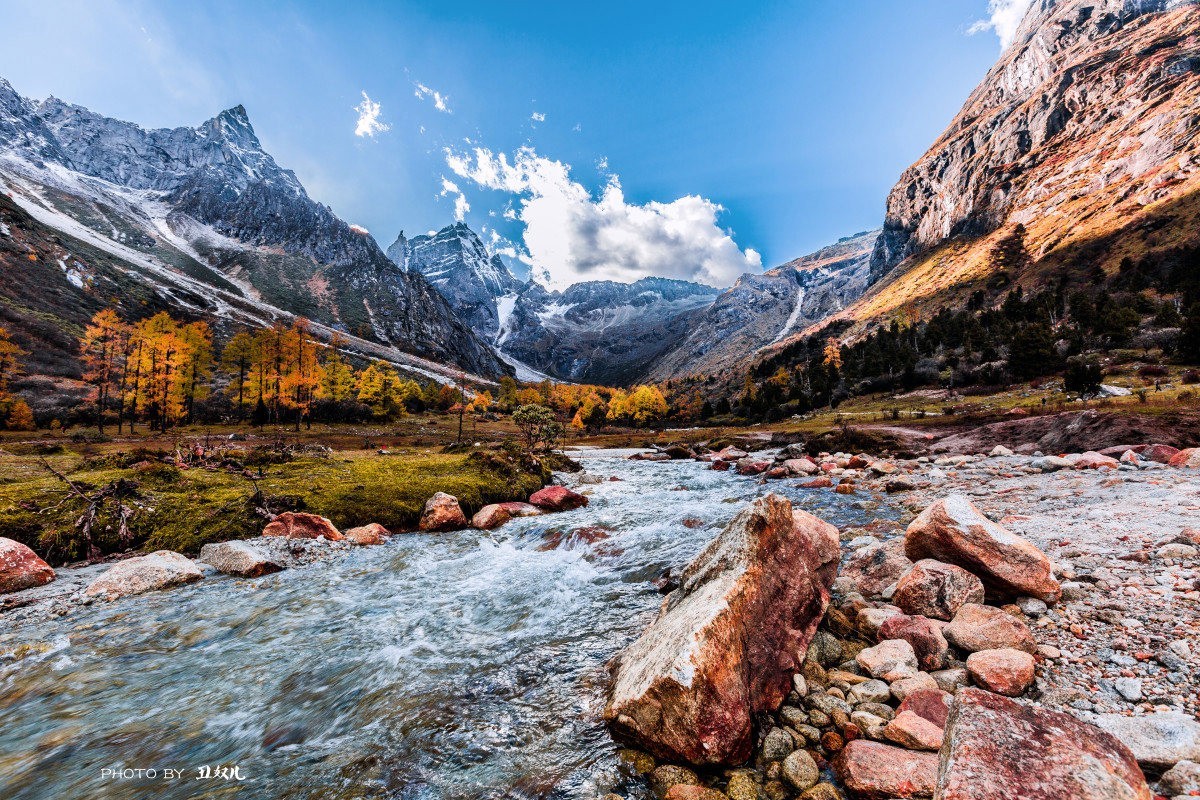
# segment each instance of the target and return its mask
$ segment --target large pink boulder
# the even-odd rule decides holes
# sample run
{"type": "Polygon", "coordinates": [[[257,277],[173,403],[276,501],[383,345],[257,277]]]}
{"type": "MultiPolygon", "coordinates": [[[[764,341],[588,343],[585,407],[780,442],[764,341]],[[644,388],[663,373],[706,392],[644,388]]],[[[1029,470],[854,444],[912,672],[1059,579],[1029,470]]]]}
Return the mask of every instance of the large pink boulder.
{"type": "Polygon", "coordinates": [[[385,543],[390,535],[390,531],[379,523],[369,523],[362,526],[351,528],[343,532],[343,537],[354,544],[365,546],[381,545],[385,543]]]}
{"type": "Polygon", "coordinates": [[[472,527],[482,530],[493,530],[513,518],[512,514],[499,504],[490,504],[485,506],[473,515],[471,522],[472,527]]]}
{"type": "Polygon", "coordinates": [[[275,517],[262,531],[262,536],[277,536],[294,539],[314,539],[323,537],[331,541],[340,541],[343,537],[330,520],[315,514],[299,512],[284,512],[275,517]]]}
{"type": "Polygon", "coordinates": [[[11,539],[0,537],[0,594],[14,592],[43,585],[54,580],[55,574],[53,569],[27,546],[11,539]]]}
{"type": "Polygon", "coordinates": [[[1028,595],[1050,602],[1056,602],[1062,593],[1053,575],[1050,561],[1036,546],[988,519],[965,497],[955,495],[932,503],[908,527],[905,538],[905,553],[911,560],[933,559],[959,566],[979,577],[986,588],[1003,595],[1028,595]]]}
{"type": "Polygon", "coordinates": [[[705,765],[743,764],[752,753],[754,716],[777,709],[792,687],[792,679],[825,611],[837,567],[838,529],[792,506],[788,500],[771,493],[754,501],[681,572],[678,589],[669,595],[654,623],[612,662],[613,681],[604,717],[617,738],[668,761],[705,765]]]}
{"type": "Polygon", "coordinates": [[[1020,619],[1000,609],[977,604],[966,604],[943,630],[943,634],[950,643],[968,652],[1004,648],[1011,648],[1035,654],[1037,644],[1027,625],[1020,619]]]}
{"type": "Polygon", "coordinates": [[[419,523],[419,530],[427,532],[443,532],[460,530],[467,527],[467,520],[456,497],[443,492],[438,492],[426,501],[419,523]]]}
{"type": "Polygon", "coordinates": [[[1189,448],[1179,451],[1170,457],[1167,463],[1171,466],[1183,468],[1200,468],[1200,448],[1189,448]]]}
{"type": "Polygon", "coordinates": [[[543,509],[556,512],[576,509],[588,505],[588,498],[562,486],[552,485],[535,492],[530,498],[531,504],[543,509]]]}
{"type": "Polygon", "coordinates": [[[928,617],[899,614],[888,618],[879,626],[878,635],[879,640],[904,640],[910,644],[917,658],[919,667],[922,671],[934,671],[944,667],[949,653],[949,645],[943,634],[943,623],[934,621],[928,617]]]}
{"type": "Polygon", "coordinates": [[[1117,469],[1120,464],[1117,458],[1112,457],[1093,451],[1089,451],[1078,454],[1073,454],[1066,456],[1067,460],[1071,462],[1076,469],[1095,469],[1104,468],[1117,469]]]}
{"type": "Polygon", "coordinates": [[[544,515],[546,511],[530,503],[516,501],[497,504],[499,508],[514,518],[519,517],[527,517],[544,515]]]}
{"type": "Polygon", "coordinates": [[[914,751],[857,738],[846,745],[833,761],[833,767],[838,779],[855,800],[887,800],[891,798],[929,798],[933,796],[938,774],[938,756],[934,753],[914,751]]]}
{"type": "Polygon", "coordinates": [[[959,690],[947,726],[938,769],[937,800],[1066,800],[1150,800],[1153,796],[1132,753],[1115,737],[1070,715],[1021,704],[993,693],[974,689],[959,690]]]}
{"type": "Polygon", "coordinates": [[[960,567],[931,559],[924,559],[917,562],[911,570],[901,577],[896,586],[892,602],[907,614],[916,615],[947,621],[953,618],[961,606],[967,603],[983,603],[985,594],[984,587],[979,578],[960,567]]]}
{"type": "Polygon", "coordinates": [[[1143,459],[1158,463],[1169,463],[1171,459],[1180,451],[1177,448],[1163,444],[1150,444],[1138,454],[1143,459]]]}

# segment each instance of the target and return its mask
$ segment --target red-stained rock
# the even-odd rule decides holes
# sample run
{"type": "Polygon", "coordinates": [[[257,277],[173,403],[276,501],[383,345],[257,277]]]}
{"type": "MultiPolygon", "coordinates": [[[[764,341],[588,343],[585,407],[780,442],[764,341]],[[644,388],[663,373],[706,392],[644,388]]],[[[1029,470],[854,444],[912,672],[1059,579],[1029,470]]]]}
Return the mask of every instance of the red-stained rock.
{"type": "Polygon", "coordinates": [[[938,756],[933,753],[912,751],[867,740],[859,739],[848,743],[833,760],[833,768],[840,782],[855,800],[887,800],[891,798],[928,798],[933,796],[938,774],[938,756]]]}
{"type": "Polygon", "coordinates": [[[294,539],[314,539],[323,537],[331,541],[340,541],[343,537],[336,527],[327,519],[315,514],[300,512],[285,512],[276,516],[262,531],[262,536],[277,536],[294,539]]]}
{"type": "Polygon", "coordinates": [[[1180,451],[1170,457],[1167,463],[1171,466],[1183,468],[1200,468],[1200,448],[1189,448],[1180,451]]]}
{"type": "Polygon", "coordinates": [[[588,498],[561,486],[554,485],[547,486],[530,496],[530,503],[546,510],[556,512],[572,510],[588,505],[588,498]]]}
{"type": "Polygon", "coordinates": [[[947,725],[938,776],[938,800],[1095,800],[1150,800],[1153,796],[1136,761],[1128,749],[1113,736],[1070,715],[1024,705],[989,692],[965,688],[958,693],[947,725]]]}
{"type": "Polygon", "coordinates": [[[966,668],[976,684],[985,689],[1006,696],[1015,697],[1024,693],[1035,680],[1036,663],[1032,655],[1024,651],[1011,648],[1000,648],[974,652],[966,659],[966,668]]]}
{"type": "Polygon", "coordinates": [[[1055,603],[1062,594],[1058,582],[1053,578],[1050,560],[1034,545],[991,521],[964,497],[956,495],[934,503],[924,510],[908,527],[905,538],[905,553],[912,560],[933,559],[959,566],[978,576],[987,588],[1003,595],[1027,595],[1055,603]]]}
{"type": "Polygon", "coordinates": [[[886,739],[910,750],[936,751],[941,747],[944,733],[943,728],[911,711],[901,711],[885,727],[883,732],[886,739]]]}
{"type": "Polygon", "coordinates": [[[25,545],[11,539],[0,537],[0,595],[43,585],[55,580],[55,572],[50,566],[25,545]]]}
{"type": "Polygon", "coordinates": [[[1151,444],[1139,452],[1139,456],[1143,459],[1159,463],[1169,463],[1171,459],[1179,452],[1179,449],[1168,445],[1160,444],[1151,444]]]}
{"type": "Polygon", "coordinates": [[[950,643],[969,652],[1002,648],[1014,648],[1031,654],[1036,652],[1036,642],[1027,625],[1019,619],[997,608],[975,604],[966,604],[943,630],[943,634],[950,643]]]}
{"type": "Polygon", "coordinates": [[[892,602],[908,614],[949,621],[965,603],[982,603],[984,599],[984,587],[979,578],[960,567],[931,559],[923,559],[915,564],[911,570],[899,579],[892,602]]]}
{"type": "Polygon", "coordinates": [[[798,487],[808,489],[829,488],[833,486],[833,483],[831,479],[827,477],[820,477],[798,484],[798,487]]]}
{"type": "Polygon", "coordinates": [[[924,616],[911,616],[904,613],[889,618],[883,622],[878,631],[879,640],[889,640],[894,639],[907,641],[912,647],[917,657],[919,668],[924,671],[932,671],[944,668],[949,651],[949,645],[942,632],[942,625],[924,616]]]}
{"type": "Polygon", "coordinates": [[[1067,460],[1072,462],[1076,469],[1091,469],[1108,468],[1115,469],[1119,467],[1119,463],[1118,459],[1095,452],[1089,451],[1079,454],[1073,454],[1066,456],[1067,460]]]}
{"type": "Polygon", "coordinates": [[[787,459],[782,464],[795,477],[805,476],[814,474],[819,471],[819,467],[813,462],[806,458],[787,459]]]}
{"type": "Polygon", "coordinates": [[[847,468],[854,469],[863,469],[870,465],[871,462],[869,458],[863,455],[854,455],[847,461],[847,468]]]}
{"type": "Polygon", "coordinates": [[[857,492],[853,483],[845,480],[841,480],[834,489],[837,494],[852,495],[857,492]]]}
{"type": "Polygon", "coordinates": [[[718,451],[716,456],[724,461],[732,463],[747,457],[749,455],[746,451],[730,446],[718,451]]]}
{"type": "Polygon", "coordinates": [[[784,466],[774,466],[767,470],[766,475],[767,479],[781,479],[789,477],[790,473],[784,466]]]}
{"type": "Polygon", "coordinates": [[[540,516],[546,513],[545,510],[538,507],[530,503],[515,501],[497,504],[503,511],[515,518],[520,517],[540,516]]]}
{"type": "Polygon", "coordinates": [[[352,528],[341,533],[346,540],[355,544],[367,546],[384,544],[390,535],[390,531],[378,523],[369,523],[369,524],[352,528]]]}
{"type": "Polygon", "coordinates": [[[436,492],[426,503],[419,524],[419,530],[427,532],[442,532],[460,530],[467,527],[468,523],[456,497],[443,492],[436,492]]]}
{"type": "Polygon", "coordinates": [[[910,711],[942,728],[946,726],[953,700],[953,696],[940,689],[925,689],[910,693],[904,699],[897,710],[897,714],[910,711]]]}
{"type": "Polygon", "coordinates": [[[736,470],[740,475],[749,476],[758,475],[767,471],[771,465],[769,462],[755,460],[751,458],[743,458],[736,463],[736,470]]]}
{"type": "Polygon", "coordinates": [[[667,598],[657,620],[612,662],[613,682],[604,716],[616,737],[663,759],[700,765],[741,764],[751,756],[754,715],[777,709],[791,689],[792,679],[824,613],[837,567],[838,529],[792,506],[786,499],[772,494],[754,501],[682,571],[679,588],[667,598]]]}
{"type": "Polygon", "coordinates": [[[851,579],[861,594],[868,598],[879,594],[893,584],[913,566],[913,562],[904,554],[905,548],[904,540],[898,538],[885,542],[868,545],[853,552],[842,571],[842,577],[851,579]]]}
{"type": "Polygon", "coordinates": [[[732,466],[730,462],[722,459],[717,459],[712,462],[710,469],[717,471],[728,471],[732,466]]]}
{"type": "Polygon", "coordinates": [[[493,530],[513,518],[513,515],[500,504],[490,504],[485,506],[473,515],[471,522],[473,528],[483,530],[493,530]]]}

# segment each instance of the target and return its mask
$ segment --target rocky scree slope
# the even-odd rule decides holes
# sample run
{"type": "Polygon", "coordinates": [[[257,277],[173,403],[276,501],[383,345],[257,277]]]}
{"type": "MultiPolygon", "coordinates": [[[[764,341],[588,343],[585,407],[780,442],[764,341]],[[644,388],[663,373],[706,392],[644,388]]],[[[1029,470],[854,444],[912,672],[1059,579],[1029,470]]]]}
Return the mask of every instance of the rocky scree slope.
{"type": "Polygon", "coordinates": [[[903,174],[888,198],[885,225],[870,261],[871,291],[837,317],[857,322],[885,319],[907,305],[935,309],[956,302],[995,279],[989,254],[995,242],[1022,223],[1032,264],[1021,274],[1003,276],[1005,282],[1019,281],[1028,291],[1061,274],[1076,275],[1099,265],[1112,273],[1122,259],[1162,259],[1200,244],[1200,117],[1195,111],[1200,92],[1200,8],[1194,0],[1039,0],[1030,7],[1017,36],[930,150],[903,174]]]}
{"type": "MultiPolygon", "coordinates": [[[[344,222],[327,207],[309,198],[293,172],[279,167],[263,149],[242,106],[225,111],[197,128],[148,130],[51,98],[40,103],[22,97],[0,78],[0,189],[41,226],[77,240],[67,249],[78,249],[81,242],[118,260],[160,295],[175,299],[182,286],[191,297],[178,310],[223,322],[268,324],[271,319],[300,315],[369,341],[492,377],[510,371],[481,339],[456,317],[440,294],[419,275],[396,268],[367,233],[344,222]]],[[[78,296],[74,304],[55,304],[56,313],[71,314],[67,307],[94,305],[91,263],[82,263],[70,292],[78,296]]],[[[28,265],[14,261],[5,272],[4,285],[20,279],[28,265]]],[[[67,328],[79,320],[63,319],[67,328]]]]}

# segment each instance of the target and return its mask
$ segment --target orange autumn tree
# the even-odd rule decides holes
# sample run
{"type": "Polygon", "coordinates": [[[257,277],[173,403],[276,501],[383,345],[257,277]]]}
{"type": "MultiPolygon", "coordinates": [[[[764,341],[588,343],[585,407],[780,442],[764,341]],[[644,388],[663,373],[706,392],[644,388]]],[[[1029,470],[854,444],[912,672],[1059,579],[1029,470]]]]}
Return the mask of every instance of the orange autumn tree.
{"type": "Polygon", "coordinates": [[[96,421],[99,432],[103,435],[105,414],[115,390],[120,395],[121,379],[130,329],[120,318],[114,309],[108,308],[96,313],[86,328],[80,344],[81,358],[84,368],[84,380],[92,386],[95,393],[96,421]]]}
{"type": "Polygon", "coordinates": [[[7,330],[0,326],[0,419],[3,419],[5,429],[13,430],[33,430],[35,426],[32,411],[24,400],[10,396],[8,392],[8,384],[12,377],[21,373],[20,358],[29,354],[12,340],[7,330]]]}

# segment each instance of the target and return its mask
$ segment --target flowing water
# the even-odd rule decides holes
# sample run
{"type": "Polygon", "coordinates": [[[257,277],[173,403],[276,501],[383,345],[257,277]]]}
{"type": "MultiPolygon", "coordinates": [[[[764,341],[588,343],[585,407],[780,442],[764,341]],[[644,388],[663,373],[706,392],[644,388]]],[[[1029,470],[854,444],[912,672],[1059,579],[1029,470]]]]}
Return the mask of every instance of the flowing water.
{"type": "MultiPolygon", "coordinates": [[[[589,507],[562,514],[516,520],[494,532],[396,536],[387,546],[355,549],[349,556],[252,580],[214,577],[186,587],[117,601],[17,631],[16,641],[40,644],[45,652],[0,667],[0,799],[74,800],[82,798],[595,798],[612,789],[638,794],[598,718],[603,706],[606,661],[649,624],[661,600],[650,582],[667,567],[683,565],[751,499],[768,490],[756,480],[708,470],[696,462],[629,462],[612,453],[592,453],[583,462],[590,473],[623,479],[591,487],[589,507]]],[[[831,493],[797,490],[789,480],[768,486],[836,525],[863,524],[894,512],[831,493]]]]}

